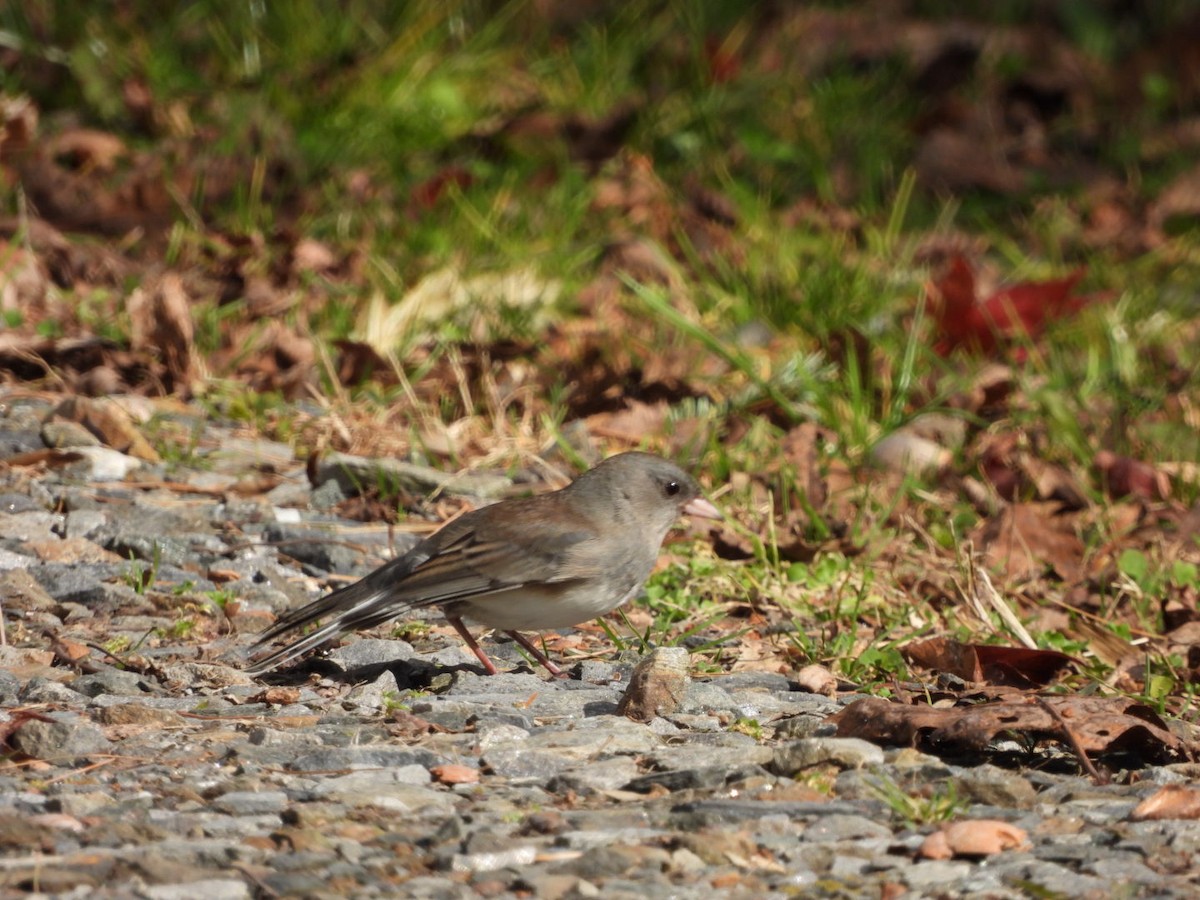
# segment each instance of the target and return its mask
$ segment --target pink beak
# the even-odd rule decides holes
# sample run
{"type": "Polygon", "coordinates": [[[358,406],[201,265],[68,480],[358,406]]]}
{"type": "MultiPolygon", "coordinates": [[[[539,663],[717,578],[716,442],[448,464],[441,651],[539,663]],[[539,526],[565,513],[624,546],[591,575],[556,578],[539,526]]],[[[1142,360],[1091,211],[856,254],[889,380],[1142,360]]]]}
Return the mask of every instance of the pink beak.
{"type": "Polygon", "coordinates": [[[683,513],[695,517],[712,519],[717,520],[723,520],[723,515],[710,501],[703,497],[697,497],[686,504],[682,509],[683,513]]]}

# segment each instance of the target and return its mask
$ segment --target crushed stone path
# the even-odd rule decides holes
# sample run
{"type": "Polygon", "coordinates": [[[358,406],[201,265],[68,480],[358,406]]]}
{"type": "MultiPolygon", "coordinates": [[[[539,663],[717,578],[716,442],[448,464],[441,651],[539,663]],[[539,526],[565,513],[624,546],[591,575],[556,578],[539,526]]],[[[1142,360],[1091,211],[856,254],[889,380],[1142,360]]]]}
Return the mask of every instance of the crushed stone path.
{"type": "MultiPolygon", "coordinates": [[[[807,694],[783,673],[740,673],[692,679],[676,712],[641,724],[616,713],[636,660],[616,652],[575,664],[570,681],[531,673],[512,643],[491,642],[488,651],[514,671],[487,678],[447,628],[417,629],[411,643],[386,636],[349,639],[327,657],[264,679],[246,677],[239,656],[272,614],[318,596],[332,575],[360,576],[404,535],[339,519],[329,511],[347,490],[345,459],[313,487],[289,449],[183,411],[175,414],[196,445],[171,464],[137,459],[63,428],[45,428],[54,398],[0,393],[0,458],[20,461],[0,468],[0,595],[7,635],[0,652],[0,730],[9,749],[0,768],[0,897],[191,898],[311,897],[538,898],[823,897],[1194,897],[1200,893],[1200,823],[1192,820],[1133,821],[1132,808],[1163,785],[1192,783],[1200,769],[1189,764],[1145,768],[1100,787],[1058,762],[1010,770],[979,760],[951,760],[834,736],[826,718],[853,698],[807,694]],[[938,825],[919,821],[938,798],[956,798],[957,820],[994,819],[1024,830],[1027,845],[984,856],[927,858],[920,848],[938,825]],[[245,487],[270,472],[269,491],[245,487]],[[928,800],[901,810],[896,795],[928,800]]],[[[484,497],[504,480],[483,476],[452,487],[484,497]]]]}

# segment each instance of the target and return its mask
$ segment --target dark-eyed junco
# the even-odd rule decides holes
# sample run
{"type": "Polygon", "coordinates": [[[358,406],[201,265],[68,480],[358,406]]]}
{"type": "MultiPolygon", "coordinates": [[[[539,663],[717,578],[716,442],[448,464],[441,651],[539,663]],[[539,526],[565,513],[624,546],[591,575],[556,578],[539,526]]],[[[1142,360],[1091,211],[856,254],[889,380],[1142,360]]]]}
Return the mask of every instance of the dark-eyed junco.
{"type": "Polygon", "coordinates": [[[464,618],[507,633],[556,676],[563,673],[518,630],[542,630],[574,625],[607,613],[634,597],[650,574],[666,534],[681,513],[719,519],[722,515],[702,494],[696,480],[672,463],[646,452],[627,452],[608,458],[561,490],[531,498],[505,501],[464,514],[412,548],[359,581],[285,615],[261,635],[251,652],[258,652],[275,639],[326,619],[325,623],[291,643],[251,660],[248,671],[256,675],[294,658],[342,632],[377,626],[408,611],[437,606],[490,674],[497,670],[463,624],[464,618]]]}

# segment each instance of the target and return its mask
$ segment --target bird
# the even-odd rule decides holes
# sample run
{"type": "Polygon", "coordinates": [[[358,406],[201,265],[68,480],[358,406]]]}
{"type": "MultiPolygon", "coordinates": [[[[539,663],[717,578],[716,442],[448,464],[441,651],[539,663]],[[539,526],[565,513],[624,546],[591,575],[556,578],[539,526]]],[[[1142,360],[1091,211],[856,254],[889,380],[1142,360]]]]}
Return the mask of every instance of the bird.
{"type": "Polygon", "coordinates": [[[567,675],[522,633],[572,626],[608,613],[637,596],[651,572],[667,533],[681,514],[718,520],[723,518],[692,476],[672,462],[651,453],[632,451],[610,456],[561,489],[534,497],[506,500],[465,513],[360,580],[280,617],[250,648],[246,673],[260,676],[345,632],[369,629],[410,612],[437,607],[491,676],[499,671],[464,624],[464,619],[506,633],[557,678],[567,675]],[[267,650],[280,637],[299,632],[301,636],[280,647],[267,650]]]}

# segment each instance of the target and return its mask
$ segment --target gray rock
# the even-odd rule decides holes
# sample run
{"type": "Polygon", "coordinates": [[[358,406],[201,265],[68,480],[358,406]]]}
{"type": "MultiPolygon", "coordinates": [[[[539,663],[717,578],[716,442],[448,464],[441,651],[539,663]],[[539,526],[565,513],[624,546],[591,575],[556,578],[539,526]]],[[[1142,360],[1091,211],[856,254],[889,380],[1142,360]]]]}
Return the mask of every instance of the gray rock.
{"type": "Polygon", "coordinates": [[[66,519],[65,515],[49,512],[36,508],[34,509],[0,517],[0,538],[23,542],[36,541],[50,541],[58,538],[62,535],[66,519]]]}
{"type": "Polygon", "coordinates": [[[418,766],[426,770],[447,761],[434,752],[420,748],[410,748],[386,746],[349,746],[317,749],[295,757],[289,767],[295,772],[323,772],[372,768],[391,769],[407,766],[418,766]]]}
{"type": "Polygon", "coordinates": [[[581,762],[618,755],[638,756],[654,752],[661,748],[661,739],[643,726],[620,716],[595,716],[556,727],[547,727],[538,730],[536,740],[537,749],[552,751],[581,762]]]}
{"type": "Polygon", "coordinates": [[[749,691],[767,693],[781,692],[785,693],[791,691],[791,683],[787,677],[778,673],[764,672],[738,672],[717,675],[707,679],[700,679],[699,682],[710,682],[720,687],[727,692],[736,692],[749,691]]]}
{"type": "Polygon", "coordinates": [[[231,791],[216,798],[212,803],[214,809],[235,816],[247,816],[282,812],[289,803],[286,793],[279,791],[231,791]]]}
{"type": "Polygon", "coordinates": [[[832,738],[806,738],[791,742],[780,747],[775,751],[771,769],[781,775],[792,776],[806,768],[831,763],[847,769],[883,765],[884,753],[880,747],[858,738],[832,738]]]}
{"type": "Polygon", "coordinates": [[[99,510],[83,509],[81,510],[72,510],[67,514],[64,529],[63,537],[77,537],[92,540],[103,534],[106,529],[111,527],[109,515],[99,510]]]}
{"type": "Polygon", "coordinates": [[[79,676],[68,683],[72,690],[89,697],[96,697],[102,694],[109,694],[127,696],[146,694],[147,689],[142,676],[134,672],[115,669],[106,669],[100,672],[79,676]]]}
{"type": "Polygon", "coordinates": [[[977,803],[1006,808],[1029,809],[1037,802],[1038,796],[1030,782],[1019,774],[985,764],[959,772],[956,781],[962,794],[977,803]]]}
{"type": "Polygon", "coordinates": [[[547,784],[547,790],[556,794],[571,792],[583,794],[600,791],[609,791],[621,788],[636,779],[639,774],[638,766],[631,757],[614,757],[566,769],[550,778],[547,784]]]}
{"type": "Polygon", "coordinates": [[[354,496],[360,493],[364,487],[380,484],[392,484],[417,495],[431,494],[436,491],[449,494],[487,499],[497,499],[509,492],[513,482],[505,476],[485,473],[471,473],[455,474],[394,459],[371,459],[339,453],[330,453],[321,457],[316,470],[316,484],[335,481],[347,495],[354,496]]]}
{"type": "Polygon", "coordinates": [[[0,706],[12,706],[17,704],[22,687],[22,682],[14,675],[5,669],[0,668],[0,706]]]}
{"type": "Polygon", "coordinates": [[[39,565],[40,561],[35,555],[17,552],[0,547],[0,572],[15,570],[22,570],[39,565]]]}
{"type": "MultiPolygon", "coordinates": [[[[688,830],[729,825],[762,819],[765,805],[760,801],[744,800],[710,800],[689,802],[673,807],[671,811],[672,823],[678,828],[688,830]]],[[[772,801],[769,806],[771,814],[785,816],[791,819],[817,819],[832,815],[856,816],[859,809],[852,804],[833,802],[814,802],[808,803],[781,801],[772,801]]]]}
{"type": "Polygon", "coordinates": [[[899,873],[904,882],[911,888],[916,890],[929,889],[937,890],[967,876],[971,869],[970,863],[952,860],[935,860],[933,861],[919,861],[899,873]]]}
{"type": "Polygon", "coordinates": [[[43,423],[41,430],[41,439],[48,448],[60,448],[97,447],[101,445],[99,438],[85,427],[77,422],[65,420],[55,420],[43,423]]]}
{"type": "Polygon", "coordinates": [[[774,722],[775,736],[782,739],[820,737],[832,737],[834,728],[829,724],[825,716],[804,713],[774,722]]]}
{"type": "Polygon", "coordinates": [[[304,565],[313,573],[320,574],[331,572],[348,573],[361,570],[361,575],[381,564],[381,560],[364,560],[363,554],[346,545],[333,522],[323,527],[315,523],[296,525],[277,522],[267,524],[263,534],[263,539],[279,546],[280,552],[304,565]]]}
{"type": "Polygon", "coordinates": [[[329,659],[347,670],[377,665],[386,665],[394,662],[413,658],[415,651],[411,644],[404,641],[369,638],[361,638],[346,643],[329,653],[329,659]]]}
{"type": "Polygon", "coordinates": [[[621,676],[627,683],[628,677],[628,672],[623,672],[621,667],[613,663],[603,660],[596,660],[590,659],[581,661],[577,666],[579,678],[581,682],[599,685],[608,685],[621,676]]]}
{"type": "Polygon", "coordinates": [[[30,757],[61,765],[74,765],[84,760],[92,754],[109,751],[110,744],[103,731],[88,720],[81,717],[63,713],[51,714],[52,721],[31,720],[22,724],[8,741],[14,748],[30,757]]]}
{"type": "Polygon", "coordinates": [[[627,784],[623,789],[644,794],[657,786],[673,792],[684,790],[713,790],[723,787],[727,782],[746,778],[756,774],[764,774],[763,770],[755,766],[740,766],[717,765],[700,768],[682,769],[651,773],[637,777],[627,784]]]}
{"type": "Polygon", "coordinates": [[[78,563],[74,564],[46,564],[30,570],[45,591],[56,600],[77,603],[87,606],[101,606],[108,597],[125,585],[115,584],[124,574],[127,564],[78,563]]]}
{"type": "Polygon", "coordinates": [[[40,425],[36,424],[32,427],[12,427],[11,423],[0,423],[0,459],[4,459],[21,454],[44,449],[40,431],[40,425]]]}
{"type": "Polygon", "coordinates": [[[318,511],[331,511],[346,499],[349,495],[336,480],[328,480],[312,489],[309,498],[309,504],[312,509],[318,511]]]}
{"type": "Polygon", "coordinates": [[[812,842],[837,842],[870,839],[890,840],[892,836],[891,827],[864,816],[832,813],[815,820],[803,833],[803,839],[812,842]]]}
{"type": "MultiPolygon", "coordinates": [[[[0,513],[9,515],[42,510],[41,505],[27,495],[22,493],[0,491],[0,513]]],[[[0,441],[2,441],[2,432],[0,432],[0,441]]],[[[0,460],[4,453],[0,452],[0,460]]]]}
{"type": "Polygon", "coordinates": [[[687,713],[704,713],[716,711],[734,711],[739,706],[727,690],[711,682],[692,682],[687,687],[683,702],[680,707],[680,712],[687,713]]]}
{"type": "Polygon", "coordinates": [[[151,900],[194,900],[201,897],[207,900],[248,900],[253,896],[247,882],[237,879],[204,879],[181,884],[162,884],[145,886],[140,889],[139,894],[151,900]]]}
{"type": "Polygon", "coordinates": [[[477,737],[477,744],[479,751],[483,753],[500,748],[511,747],[515,745],[525,746],[530,737],[530,730],[507,722],[498,722],[490,721],[477,724],[475,730],[477,737]]]}
{"type": "Polygon", "coordinates": [[[74,705],[79,704],[83,697],[81,693],[63,683],[39,676],[31,677],[21,688],[19,696],[20,701],[25,704],[55,704],[74,705]]]}
{"type": "Polygon", "coordinates": [[[117,482],[124,481],[130,473],[143,467],[144,461],[107,447],[97,446],[95,447],[74,447],[71,452],[81,457],[79,461],[69,464],[65,471],[74,477],[91,482],[117,482]]]}
{"type": "Polygon", "coordinates": [[[487,751],[480,759],[481,764],[494,774],[512,780],[541,780],[570,768],[573,761],[561,755],[527,747],[518,747],[510,749],[499,748],[487,751]]]}
{"type": "Polygon", "coordinates": [[[374,807],[406,814],[448,814],[453,811],[454,797],[449,793],[399,779],[409,776],[407,772],[400,772],[399,777],[383,777],[376,779],[367,779],[364,773],[355,773],[322,783],[319,788],[303,799],[331,800],[354,807],[374,807]]]}
{"type": "Polygon", "coordinates": [[[377,713],[383,712],[399,705],[401,693],[394,674],[386,669],[379,677],[369,684],[357,685],[348,692],[342,702],[344,707],[377,713]]]}
{"type": "MultiPolygon", "coordinates": [[[[1024,859],[1009,868],[1009,883],[1018,880],[1037,887],[1039,891],[1050,895],[1075,896],[1080,897],[1089,896],[1106,897],[1111,895],[1112,884],[1105,879],[1080,874],[1056,863],[1032,859],[1024,859]]],[[[944,877],[963,877],[966,870],[959,868],[970,864],[953,861],[951,870],[934,870],[928,867],[934,865],[922,863],[903,873],[905,882],[914,887],[921,885],[932,887],[939,883],[945,884],[944,877]]]]}

